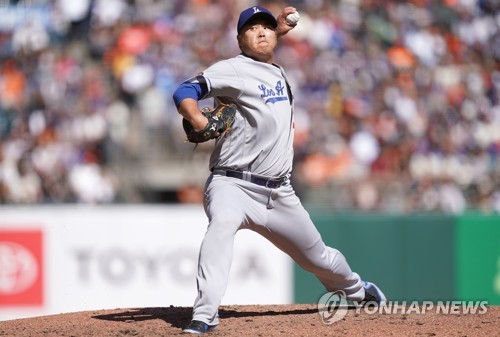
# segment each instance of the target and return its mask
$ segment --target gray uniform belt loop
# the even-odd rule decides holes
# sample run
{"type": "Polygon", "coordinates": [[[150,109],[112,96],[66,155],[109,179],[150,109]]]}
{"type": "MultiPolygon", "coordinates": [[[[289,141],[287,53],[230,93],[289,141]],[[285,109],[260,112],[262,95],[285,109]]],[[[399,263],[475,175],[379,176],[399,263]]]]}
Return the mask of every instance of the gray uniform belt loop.
{"type": "Polygon", "coordinates": [[[266,178],[257,176],[252,174],[248,172],[244,172],[231,170],[214,170],[214,173],[224,175],[228,177],[231,177],[240,179],[273,189],[282,186],[287,181],[288,177],[274,178],[266,178]]]}

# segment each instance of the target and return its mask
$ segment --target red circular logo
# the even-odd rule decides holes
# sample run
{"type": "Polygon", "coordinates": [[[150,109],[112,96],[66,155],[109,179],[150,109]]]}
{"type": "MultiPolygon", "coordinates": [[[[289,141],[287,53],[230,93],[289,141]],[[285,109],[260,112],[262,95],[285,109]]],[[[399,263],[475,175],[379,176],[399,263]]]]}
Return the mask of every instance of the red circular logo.
{"type": "Polygon", "coordinates": [[[39,271],[39,267],[36,259],[30,251],[23,246],[12,242],[0,242],[0,295],[12,295],[24,292],[32,286],[36,282],[39,271]]]}

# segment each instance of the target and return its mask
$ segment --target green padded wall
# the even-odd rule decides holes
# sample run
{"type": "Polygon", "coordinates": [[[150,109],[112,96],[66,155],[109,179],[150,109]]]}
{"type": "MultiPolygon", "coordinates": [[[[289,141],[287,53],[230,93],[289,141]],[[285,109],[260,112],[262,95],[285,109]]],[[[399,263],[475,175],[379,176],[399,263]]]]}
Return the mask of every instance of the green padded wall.
{"type": "MultiPolygon", "coordinates": [[[[340,250],[346,257],[352,269],[360,274],[363,279],[372,281],[379,285],[390,300],[406,301],[417,300],[446,300],[453,299],[455,294],[454,245],[454,217],[440,214],[421,214],[403,215],[360,213],[336,214],[322,210],[309,210],[311,217],[321,233],[326,244],[340,250]]],[[[316,303],[325,292],[324,288],[315,277],[295,265],[295,303],[316,303]]]]}
{"type": "Polygon", "coordinates": [[[491,304],[500,305],[500,216],[487,216],[476,214],[467,214],[457,219],[456,267],[457,295],[458,299],[463,300],[486,300],[491,304]]]}

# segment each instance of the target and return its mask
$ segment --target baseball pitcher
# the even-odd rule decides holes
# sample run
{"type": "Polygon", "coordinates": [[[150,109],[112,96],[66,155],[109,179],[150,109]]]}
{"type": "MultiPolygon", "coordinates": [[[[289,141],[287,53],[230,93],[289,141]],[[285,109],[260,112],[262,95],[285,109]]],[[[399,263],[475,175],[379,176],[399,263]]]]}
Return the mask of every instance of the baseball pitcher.
{"type": "Polygon", "coordinates": [[[380,304],[386,300],[384,294],[372,283],[363,281],[358,274],[352,271],[341,252],[325,245],[319,233],[294,191],[289,179],[292,170],[294,133],[293,96],[285,71],[273,61],[274,50],[280,37],[296,26],[299,15],[294,7],[285,7],[276,19],[265,7],[253,6],[241,12],[237,26],[237,39],[241,52],[237,57],[217,62],[198,75],[182,83],[175,92],[173,97],[178,110],[183,118],[183,125],[189,141],[197,143],[215,139],[215,147],[210,159],[209,167],[211,172],[205,187],[204,206],[209,222],[200,250],[197,278],[198,294],[194,304],[192,320],[183,331],[187,333],[203,334],[217,329],[219,322],[218,309],[227,286],[233,250],[234,237],[238,230],[245,228],[259,233],[288,255],[304,269],[314,274],[329,291],[344,290],[347,299],[360,302],[380,304]],[[217,106],[212,110],[199,108],[198,101],[212,96],[217,106]]]}

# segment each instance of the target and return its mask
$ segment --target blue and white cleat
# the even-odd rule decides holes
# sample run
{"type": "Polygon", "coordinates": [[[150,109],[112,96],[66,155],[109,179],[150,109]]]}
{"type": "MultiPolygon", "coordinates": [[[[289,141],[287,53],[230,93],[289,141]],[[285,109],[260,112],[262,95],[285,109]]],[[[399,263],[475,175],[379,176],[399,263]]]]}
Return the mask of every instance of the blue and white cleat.
{"type": "Polygon", "coordinates": [[[211,332],[217,330],[218,326],[219,325],[209,325],[201,321],[196,320],[192,320],[186,328],[184,328],[182,332],[184,333],[199,334],[203,334],[211,332]]]}
{"type": "Polygon", "coordinates": [[[385,296],[381,290],[373,283],[364,281],[362,281],[363,283],[363,287],[365,291],[365,296],[361,303],[364,305],[373,305],[380,306],[386,302],[387,300],[385,296]]]}

